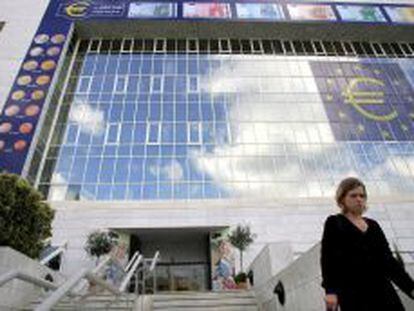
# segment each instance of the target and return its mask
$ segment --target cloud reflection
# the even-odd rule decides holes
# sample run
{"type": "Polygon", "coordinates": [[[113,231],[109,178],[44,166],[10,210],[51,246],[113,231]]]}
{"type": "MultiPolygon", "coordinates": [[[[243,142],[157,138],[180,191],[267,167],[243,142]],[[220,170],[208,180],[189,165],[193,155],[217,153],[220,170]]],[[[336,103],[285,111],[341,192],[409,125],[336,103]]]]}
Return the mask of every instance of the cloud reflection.
{"type": "MultiPolygon", "coordinates": [[[[345,176],[358,176],[367,181],[368,185],[380,175],[384,178],[391,175],[407,179],[413,176],[414,158],[390,156],[374,165],[367,163],[365,156],[356,154],[350,145],[336,142],[308,61],[294,61],[263,61],[263,56],[249,56],[249,61],[242,60],[243,56],[233,56],[230,60],[202,79],[203,91],[217,97],[224,94],[237,94],[237,96],[229,96],[232,100],[228,116],[231,128],[232,144],[215,145],[214,150],[193,152],[192,157],[194,164],[218,185],[236,196],[265,196],[306,197],[333,196],[336,184],[345,176]]],[[[396,181],[388,181],[397,192],[401,190],[396,181]]],[[[373,187],[372,192],[380,194],[380,187],[373,187]]],[[[216,56],[223,59],[227,56],[216,56]]]]}
{"type": "Polygon", "coordinates": [[[72,107],[69,118],[69,121],[77,123],[80,127],[80,130],[87,134],[98,135],[102,135],[105,130],[105,117],[104,112],[98,109],[93,107],[86,102],[78,103],[72,107]]]}

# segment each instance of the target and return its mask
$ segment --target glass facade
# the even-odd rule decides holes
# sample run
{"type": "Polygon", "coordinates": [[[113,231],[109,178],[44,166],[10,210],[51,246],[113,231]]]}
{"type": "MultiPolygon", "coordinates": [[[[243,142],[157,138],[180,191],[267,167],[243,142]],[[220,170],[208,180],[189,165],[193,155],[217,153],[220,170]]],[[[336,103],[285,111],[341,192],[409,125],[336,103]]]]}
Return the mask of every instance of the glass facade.
{"type": "MultiPolygon", "coordinates": [[[[414,60],[407,58],[369,57],[361,58],[350,55],[329,55],[321,45],[324,56],[306,55],[306,45],[302,46],[303,55],[290,55],[284,46],[284,55],[268,54],[260,40],[250,42],[250,54],[235,53],[225,44],[218,45],[213,53],[201,53],[203,41],[186,40],[186,53],[170,52],[166,41],[157,41],[146,51],[145,40],[92,41],[79,42],[75,61],[39,183],[39,188],[48,195],[49,200],[166,200],[256,197],[332,197],[334,186],[346,175],[357,175],[369,184],[372,193],[383,195],[410,194],[414,191],[414,93],[414,60]],[[135,49],[141,43],[140,52],[135,49]]],[[[318,46],[313,43],[312,50],[318,51],[318,46]]],[[[291,49],[298,51],[294,41],[291,49]]]]}

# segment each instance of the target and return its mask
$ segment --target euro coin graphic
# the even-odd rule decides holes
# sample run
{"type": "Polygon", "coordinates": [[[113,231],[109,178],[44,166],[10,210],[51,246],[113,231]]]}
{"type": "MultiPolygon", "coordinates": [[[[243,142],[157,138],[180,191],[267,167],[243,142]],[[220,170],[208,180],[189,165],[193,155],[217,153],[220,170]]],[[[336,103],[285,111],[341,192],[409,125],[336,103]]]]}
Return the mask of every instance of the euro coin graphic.
{"type": "Polygon", "coordinates": [[[42,70],[47,71],[53,70],[56,66],[56,62],[52,60],[48,60],[43,62],[42,61],[41,68],[42,70]]]}
{"type": "Polygon", "coordinates": [[[24,86],[29,84],[33,81],[32,80],[31,76],[27,75],[23,75],[25,76],[20,76],[17,80],[17,84],[21,86],[24,86]]]}
{"type": "Polygon", "coordinates": [[[25,111],[26,116],[32,117],[38,115],[40,111],[40,108],[36,105],[29,105],[25,110],[25,111]]]}
{"type": "Polygon", "coordinates": [[[44,53],[44,49],[40,47],[36,47],[32,49],[31,49],[29,53],[30,56],[35,57],[42,55],[44,53]]]}
{"type": "Polygon", "coordinates": [[[0,133],[7,133],[11,131],[12,127],[11,123],[7,122],[6,123],[2,123],[0,126],[0,133]]]}
{"type": "Polygon", "coordinates": [[[37,90],[33,92],[31,96],[32,99],[34,100],[38,100],[43,99],[45,95],[44,91],[40,90],[37,90]]]}
{"type": "Polygon", "coordinates": [[[52,47],[48,49],[46,53],[49,56],[55,56],[59,54],[61,50],[60,49],[59,47],[52,47]]]}
{"type": "Polygon", "coordinates": [[[41,86],[45,85],[49,83],[50,83],[50,79],[52,79],[48,76],[46,75],[42,75],[40,76],[36,79],[36,83],[41,86]]]}
{"type": "Polygon", "coordinates": [[[64,42],[66,38],[65,35],[61,34],[57,34],[53,36],[52,35],[51,42],[55,44],[60,44],[64,42]]]}
{"type": "Polygon", "coordinates": [[[23,99],[25,96],[25,92],[21,90],[20,90],[13,92],[11,98],[16,101],[23,99]]]}
{"type": "Polygon", "coordinates": [[[49,36],[46,34],[39,34],[35,37],[34,42],[38,44],[43,44],[49,41],[49,36]]]}
{"type": "Polygon", "coordinates": [[[14,145],[14,149],[17,151],[23,151],[27,145],[26,141],[22,140],[18,140],[14,145]]]}
{"type": "Polygon", "coordinates": [[[32,131],[33,127],[34,126],[30,123],[26,122],[26,123],[21,124],[19,128],[20,133],[24,134],[28,134],[32,131]]]}
{"type": "Polygon", "coordinates": [[[23,69],[28,71],[32,71],[36,69],[37,69],[38,65],[39,66],[38,62],[37,62],[33,60],[29,61],[28,61],[23,64],[23,69]]]}
{"type": "Polygon", "coordinates": [[[17,105],[13,105],[6,108],[5,113],[6,116],[11,117],[17,115],[19,113],[20,109],[17,105]]]}

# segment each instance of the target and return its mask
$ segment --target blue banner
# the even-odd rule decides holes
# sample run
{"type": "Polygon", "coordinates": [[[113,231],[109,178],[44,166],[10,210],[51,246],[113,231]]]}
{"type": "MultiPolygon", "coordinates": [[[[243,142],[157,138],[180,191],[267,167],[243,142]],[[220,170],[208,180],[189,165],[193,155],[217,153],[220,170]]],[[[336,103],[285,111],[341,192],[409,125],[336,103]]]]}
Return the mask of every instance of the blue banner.
{"type": "Polygon", "coordinates": [[[413,88],[398,64],[394,63],[377,64],[359,62],[311,62],[311,67],[317,83],[332,130],[336,139],[342,141],[381,141],[388,140],[405,141],[414,139],[414,134],[412,118],[414,111],[413,88]]]}
{"type": "Polygon", "coordinates": [[[0,116],[0,170],[20,174],[22,171],[41,115],[43,111],[43,107],[61,57],[61,53],[67,40],[68,32],[71,26],[71,21],[64,19],[56,19],[55,15],[58,8],[58,1],[52,1],[47,10],[25,57],[14,84],[0,116]]]}

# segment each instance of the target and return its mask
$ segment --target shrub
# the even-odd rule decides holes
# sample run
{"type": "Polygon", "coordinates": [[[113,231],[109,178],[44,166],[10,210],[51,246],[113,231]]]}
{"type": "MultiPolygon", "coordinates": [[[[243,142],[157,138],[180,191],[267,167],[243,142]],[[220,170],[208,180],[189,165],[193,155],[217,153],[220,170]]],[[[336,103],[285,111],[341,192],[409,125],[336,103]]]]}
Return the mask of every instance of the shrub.
{"type": "Polygon", "coordinates": [[[15,174],[0,173],[0,246],[9,246],[18,251],[32,258],[38,258],[43,246],[43,241],[47,238],[51,236],[51,224],[54,217],[54,212],[47,203],[43,201],[42,194],[32,187],[29,182],[15,174]]]}

